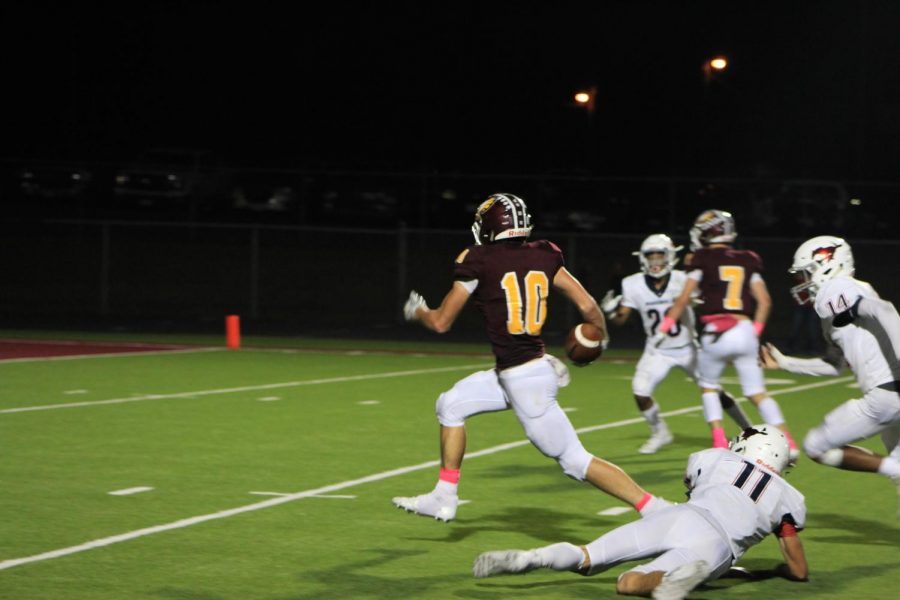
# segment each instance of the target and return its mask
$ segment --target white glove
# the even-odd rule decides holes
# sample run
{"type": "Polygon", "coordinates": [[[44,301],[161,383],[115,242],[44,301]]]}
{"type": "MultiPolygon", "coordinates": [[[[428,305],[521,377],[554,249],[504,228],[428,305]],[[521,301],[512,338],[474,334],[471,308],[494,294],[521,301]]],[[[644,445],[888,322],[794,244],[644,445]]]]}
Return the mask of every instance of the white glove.
{"type": "Polygon", "coordinates": [[[767,343],[760,346],[760,357],[763,367],[770,368],[781,368],[784,363],[785,355],[772,344],[771,343],[767,343]],[[768,360],[766,360],[766,351],[768,354],[768,360]]]}
{"type": "Polygon", "coordinates": [[[604,296],[600,304],[601,309],[606,315],[612,316],[616,311],[622,299],[622,294],[616,295],[613,290],[609,290],[604,296]]]}
{"type": "Polygon", "coordinates": [[[656,350],[668,336],[666,333],[659,332],[657,331],[654,335],[650,337],[650,341],[649,348],[652,350],[656,350]]]}
{"type": "Polygon", "coordinates": [[[410,294],[403,308],[404,317],[406,321],[410,321],[417,320],[417,309],[420,307],[427,307],[426,303],[423,297],[413,290],[410,294]]]}

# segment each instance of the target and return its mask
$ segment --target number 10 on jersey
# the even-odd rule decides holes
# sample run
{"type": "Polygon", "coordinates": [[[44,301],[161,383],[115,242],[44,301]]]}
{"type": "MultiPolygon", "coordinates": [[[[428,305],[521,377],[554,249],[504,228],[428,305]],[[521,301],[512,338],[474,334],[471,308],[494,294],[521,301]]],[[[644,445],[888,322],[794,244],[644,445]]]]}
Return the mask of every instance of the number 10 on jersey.
{"type": "Polygon", "coordinates": [[[505,294],[507,310],[507,328],[510,334],[515,335],[527,334],[535,336],[539,335],[547,316],[546,308],[549,291],[549,281],[547,275],[541,271],[529,271],[524,278],[525,290],[524,298],[520,288],[518,279],[515,272],[506,272],[501,280],[501,286],[505,294]]]}

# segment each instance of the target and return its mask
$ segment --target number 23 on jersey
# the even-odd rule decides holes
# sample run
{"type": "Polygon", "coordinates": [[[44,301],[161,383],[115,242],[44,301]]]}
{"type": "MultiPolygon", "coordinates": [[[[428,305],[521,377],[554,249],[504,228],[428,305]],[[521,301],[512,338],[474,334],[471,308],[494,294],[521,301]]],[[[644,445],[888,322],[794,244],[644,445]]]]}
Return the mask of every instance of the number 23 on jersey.
{"type": "Polygon", "coordinates": [[[508,272],[504,274],[500,283],[505,295],[507,310],[507,329],[510,334],[515,335],[527,334],[534,336],[539,336],[547,316],[547,298],[549,294],[549,279],[543,271],[529,271],[524,278],[524,296],[515,272],[508,272]]]}

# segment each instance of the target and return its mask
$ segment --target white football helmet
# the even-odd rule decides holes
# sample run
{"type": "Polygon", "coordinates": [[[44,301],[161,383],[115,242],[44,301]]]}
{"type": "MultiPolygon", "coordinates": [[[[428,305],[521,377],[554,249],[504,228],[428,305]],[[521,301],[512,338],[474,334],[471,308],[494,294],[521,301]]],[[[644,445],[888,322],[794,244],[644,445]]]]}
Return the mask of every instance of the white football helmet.
{"type": "Polygon", "coordinates": [[[683,246],[675,246],[669,235],[661,234],[652,234],[644,240],[639,251],[631,253],[639,258],[642,271],[647,275],[654,278],[660,278],[668,275],[678,262],[677,252],[683,249],[683,246]],[[651,254],[662,254],[662,257],[650,257],[651,254]]]}
{"type": "Polygon", "coordinates": [[[716,209],[710,209],[701,213],[696,219],[690,231],[690,249],[694,251],[703,247],[719,243],[730,244],[734,242],[737,236],[734,218],[729,212],[716,209]]]}
{"type": "Polygon", "coordinates": [[[812,238],[800,245],[796,251],[789,273],[793,274],[798,283],[791,288],[792,295],[799,304],[804,304],[813,300],[821,285],[827,281],[841,275],[852,277],[855,271],[853,255],[849,244],[843,238],[825,235],[812,238]]]}
{"type": "Polygon", "coordinates": [[[764,466],[779,474],[790,464],[790,450],[788,441],[784,433],[773,425],[755,425],[746,429],[729,443],[729,449],[746,457],[750,462],[764,466]]]}

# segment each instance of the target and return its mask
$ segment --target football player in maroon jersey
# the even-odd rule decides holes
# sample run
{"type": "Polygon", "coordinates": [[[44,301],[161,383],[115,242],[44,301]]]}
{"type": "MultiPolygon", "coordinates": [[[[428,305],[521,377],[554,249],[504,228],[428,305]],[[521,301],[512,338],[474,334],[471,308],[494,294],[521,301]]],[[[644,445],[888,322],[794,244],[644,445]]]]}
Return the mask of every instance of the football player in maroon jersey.
{"type": "Polygon", "coordinates": [[[737,235],[734,220],[730,213],[719,210],[706,210],[698,216],[690,232],[693,255],[687,280],[680,295],[659,327],[659,340],[677,321],[691,301],[692,294],[698,288],[703,302],[698,308],[702,325],[701,342],[698,365],[705,417],[711,428],[714,447],[727,447],[727,439],[723,430],[722,410],[717,391],[721,374],[728,363],[732,363],[737,371],[743,392],[756,406],[765,423],[776,426],[784,432],[789,442],[792,461],[799,457],[799,451],[789,432],[779,405],[766,392],[761,365],[758,361],[759,339],[771,309],[771,299],[762,275],[763,265],[760,256],[751,250],[735,250],[732,245],[737,235]]]}
{"type": "Polygon", "coordinates": [[[513,194],[499,193],[490,197],[477,208],[473,230],[476,244],[465,249],[455,260],[454,282],[438,308],[429,308],[419,294],[412,292],[404,307],[404,317],[438,333],[447,332],[471,297],[482,314],[496,360],[496,368],[471,374],[440,395],[435,406],[440,428],[441,466],[436,487],[429,493],[412,497],[395,497],[392,502],[400,508],[444,521],[455,519],[458,503],[457,489],[466,442],[465,420],[475,414],[513,409],[529,440],[545,455],[556,460],[568,477],[589,482],[603,491],[635,507],[643,515],[669,504],[643,490],[620,467],[587,453],[568,418],[556,401],[557,391],[570,380],[564,363],[545,353],[540,333],[547,317],[547,298],[552,286],[576,305],[584,320],[597,326],[607,339],[605,319],[593,296],[566,270],[561,249],[546,240],[527,242],[533,226],[524,201],[513,194]]]}

